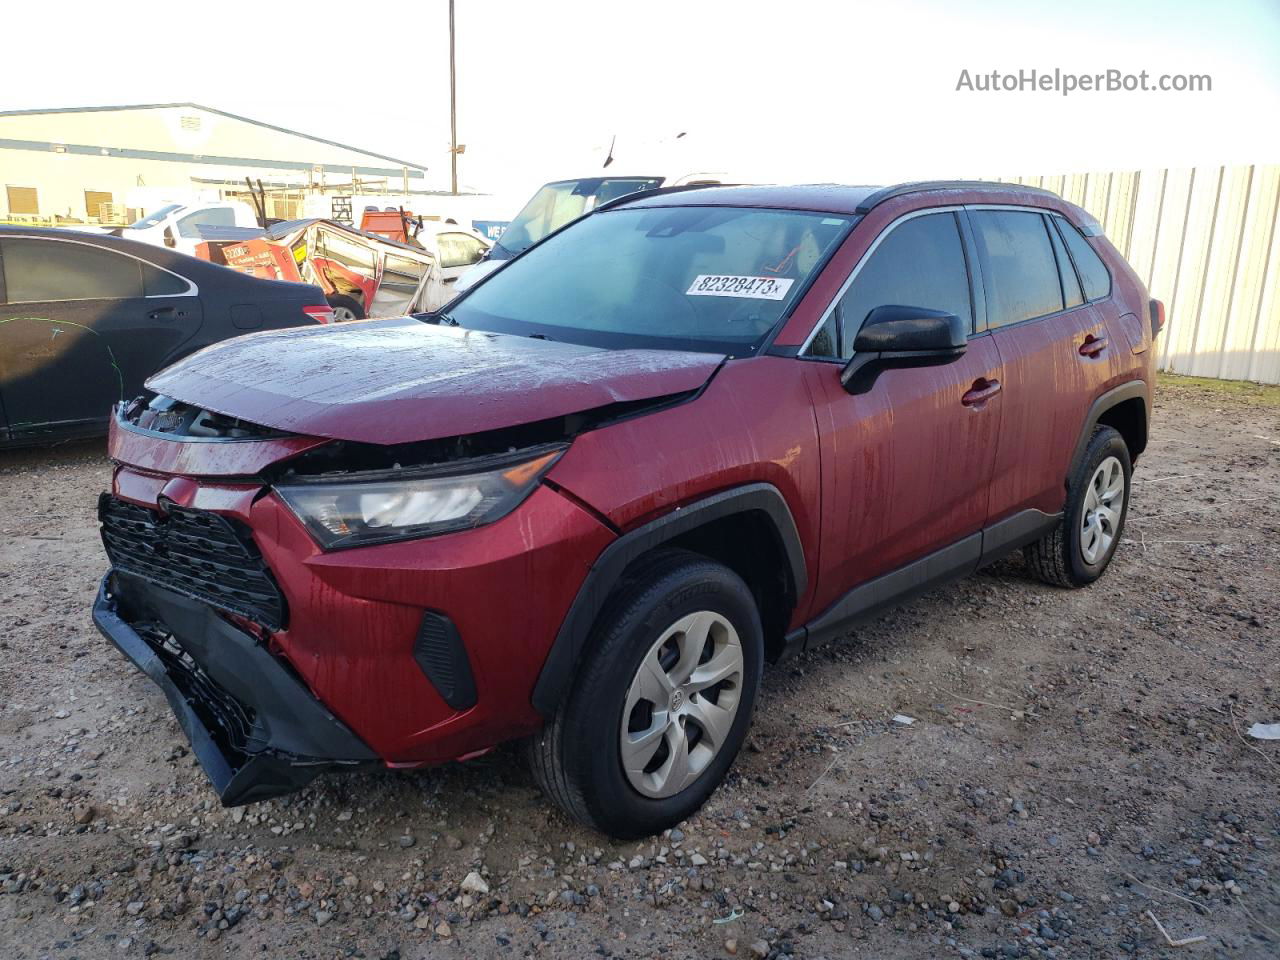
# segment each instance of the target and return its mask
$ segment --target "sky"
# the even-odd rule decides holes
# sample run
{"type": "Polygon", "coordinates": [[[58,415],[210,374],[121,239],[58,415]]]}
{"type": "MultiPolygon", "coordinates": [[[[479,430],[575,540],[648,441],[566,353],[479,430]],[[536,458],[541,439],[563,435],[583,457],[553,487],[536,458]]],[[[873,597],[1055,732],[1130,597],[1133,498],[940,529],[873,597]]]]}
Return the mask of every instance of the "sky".
{"type": "MultiPolygon", "coordinates": [[[[935,177],[1008,176],[1188,165],[1280,162],[1280,0],[1224,2],[1086,0],[856,3],[788,1],[456,0],[459,162],[462,189],[525,197],[545,180],[592,175],[616,136],[614,173],[677,175],[711,171],[750,181],[873,183],[935,177]],[[984,92],[956,89],[962,75],[1058,70],[1071,73],[1209,74],[1210,92],[984,92]]],[[[104,24],[101,3],[10,4],[3,15],[6,33],[29,41],[6,46],[0,109],[191,101],[425,165],[430,186],[449,187],[448,0],[382,0],[371,6],[316,0],[281,14],[178,0],[131,0],[104,24]]]]}

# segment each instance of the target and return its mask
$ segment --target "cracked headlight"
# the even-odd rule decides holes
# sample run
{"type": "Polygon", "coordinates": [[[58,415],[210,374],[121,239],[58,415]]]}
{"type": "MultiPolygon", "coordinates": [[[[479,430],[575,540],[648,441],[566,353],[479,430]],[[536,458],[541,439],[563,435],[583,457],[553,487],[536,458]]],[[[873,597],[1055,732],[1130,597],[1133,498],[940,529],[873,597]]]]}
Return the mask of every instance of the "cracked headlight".
{"type": "Polygon", "coordinates": [[[437,470],[403,470],[371,472],[339,479],[294,480],[276,485],[274,489],[325,550],[424,537],[475,527],[500,519],[519,505],[564,450],[562,446],[530,456],[530,452],[472,460],[464,465],[446,465],[437,470]]]}

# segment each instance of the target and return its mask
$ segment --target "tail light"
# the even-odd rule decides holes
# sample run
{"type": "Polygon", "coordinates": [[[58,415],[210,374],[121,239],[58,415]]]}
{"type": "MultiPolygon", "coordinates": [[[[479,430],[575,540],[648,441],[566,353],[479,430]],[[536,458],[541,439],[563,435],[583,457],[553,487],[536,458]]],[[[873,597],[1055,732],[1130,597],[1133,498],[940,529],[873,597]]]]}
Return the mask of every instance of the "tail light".
{"type": "Polygon", "coordinates": [[[1166,319],[1165,307],[1162,301],[1152,298],[1149,304],[1151,331],[1153,340],[1158,335],[1165,325],[1166,319]]]}
{"type": "Polygon", "coordinates": [[[334,314],[332,308],[327,305],[306,305],[302,307],[303,312],[310,318],[318,323],[327,324],[334,322],[334,314]]]}

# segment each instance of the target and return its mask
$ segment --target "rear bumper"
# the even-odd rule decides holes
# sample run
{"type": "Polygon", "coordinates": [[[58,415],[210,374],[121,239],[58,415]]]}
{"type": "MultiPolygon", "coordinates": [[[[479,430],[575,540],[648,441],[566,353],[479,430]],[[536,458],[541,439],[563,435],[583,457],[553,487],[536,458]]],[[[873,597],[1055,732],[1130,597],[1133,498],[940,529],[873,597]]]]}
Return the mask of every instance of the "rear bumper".
{"type": "Polygon", "coordinates": [[[92,610],[96,627],[163,691],[224,807],[254,802],[298,790],[325,769],[348,768],[379,760],[372,750],[310,693],[303,683],[253,636],[230,623],[209,606],[124,573],[113,572],[104,577],[92,610]]]}

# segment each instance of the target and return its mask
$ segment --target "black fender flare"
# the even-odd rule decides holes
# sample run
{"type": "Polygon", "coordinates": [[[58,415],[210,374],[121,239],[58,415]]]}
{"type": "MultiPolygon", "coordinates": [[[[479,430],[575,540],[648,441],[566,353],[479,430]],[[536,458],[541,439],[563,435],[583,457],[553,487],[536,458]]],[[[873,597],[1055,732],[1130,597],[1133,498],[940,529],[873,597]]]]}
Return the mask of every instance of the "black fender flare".
{"type": "Polygon", "coordinates": [[[807,577],[802,545],[794,519],[784,497],[776,487],[767,483],[754,483],[730,489],[678,507],[652,521],[625,533],[606,547],[590,568],[556,636],[533,689],[532,704],[543,717],[552,717],[569,688],[575,669],[587,645],[592,627],[606,600],[630,564],[642,554],[708,523],[730,516],[755,512],[763,514],[771,523],[787,558],[795,599],[803,596],[807,587],[807,577]]]}
{"type": "Polygon", "coordinates": [[[1145,380],[1133,380],[1112,388],[1095,399],[1086,416],[1068,468],[1067,478],[1073,476],[1084,455],[1086,449],[1100,418],[1109,410],[1121,403],[1136,398],[1142,399],[1149,432],[1151,409],[1150,389],[1145,380]]]}

